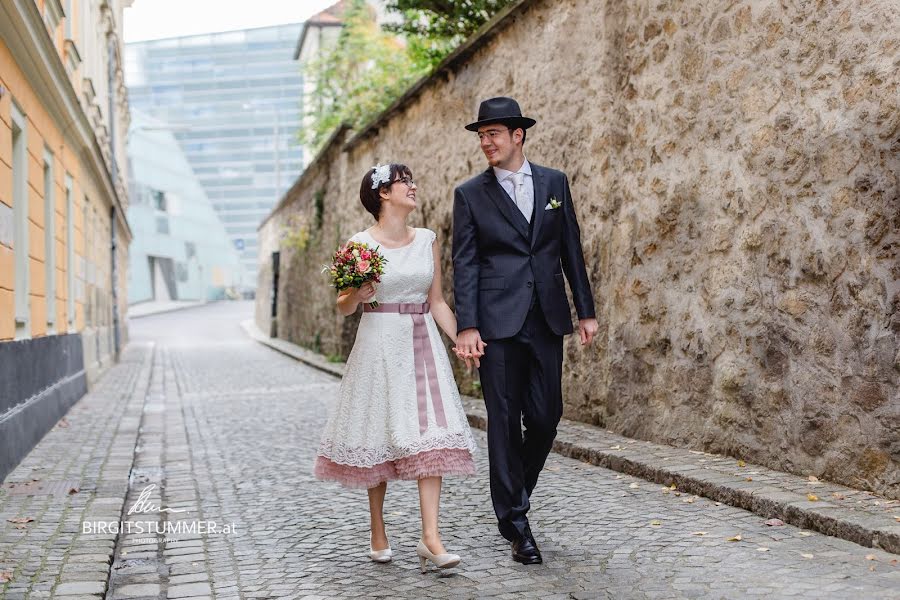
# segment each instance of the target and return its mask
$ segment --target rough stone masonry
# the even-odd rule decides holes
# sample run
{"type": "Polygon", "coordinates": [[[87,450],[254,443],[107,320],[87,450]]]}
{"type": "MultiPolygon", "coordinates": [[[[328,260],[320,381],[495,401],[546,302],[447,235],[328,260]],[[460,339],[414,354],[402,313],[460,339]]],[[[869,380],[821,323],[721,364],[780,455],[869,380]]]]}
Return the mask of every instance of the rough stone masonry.
{"type": "MultiPolygon", "coordinates": [[[[900,181],[900,6],[893,0],[666,1],[524,0],[497,17],[492,27],[362,132],[338,131],[261,228],[262,259],[257,321],[269,330],[273,251],[281,250],[277,335],[336,356],[347,356],[355,334],[355,320],[337,317],[333,294],[320,271],[337,245],[372,222],[358,202],[359,180],[375,162],[400,161],[411,166],[420,190],[416,224],[436,230],[442,247],[445,292],[452,301],[450,244],[452,188],[485,167],[476,139],[461,127],[472,119],[483,97],[514,95],[539,124],[528,132],[526,157],[569,173],[601,322],[600,342],[584,353],[574,338],[567,340],[564,387],[567,415],[628,436],[727,454],[783,470],[812,475],[900,498],[900,181]]],[[[477,385],[460,370],[457,377],[463,391],[477,391],[477,385]]]]}

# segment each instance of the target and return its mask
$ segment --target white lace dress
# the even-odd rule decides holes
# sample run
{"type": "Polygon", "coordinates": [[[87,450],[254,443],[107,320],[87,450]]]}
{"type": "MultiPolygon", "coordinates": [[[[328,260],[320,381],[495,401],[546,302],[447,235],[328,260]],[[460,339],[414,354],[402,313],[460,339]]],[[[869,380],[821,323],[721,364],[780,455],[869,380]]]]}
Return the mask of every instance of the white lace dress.
{"type": "MultiPolygon", "coordinates": [[[[431,313],[397,312],[397,305],[413,306],[425,304],[432,282],[434,270],[432,248],[436,235],[428,229],[417,228],[413,241],[406,246],[394,249],[380,248],[387,261],[375,298],[384,312],[363,312],[338,395],[330,409],[313,470],[317,478],[337,481],[349,487],[373,487],[384,481],[438,476],[475,474],[473,455],[476,445],[463,410],[446,349],[443,345],[431,313]]],[[[359,232],[350,239],[375,247],[379,245],[367,232],[359,232]]]]}

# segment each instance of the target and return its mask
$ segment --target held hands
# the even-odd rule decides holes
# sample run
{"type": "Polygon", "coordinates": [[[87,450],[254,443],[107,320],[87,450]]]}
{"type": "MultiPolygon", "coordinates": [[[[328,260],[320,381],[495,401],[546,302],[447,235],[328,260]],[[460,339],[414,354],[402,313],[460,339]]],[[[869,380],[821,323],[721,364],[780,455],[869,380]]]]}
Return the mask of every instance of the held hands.
{"type": "Polygon", "coordinates": [[[481,340],[480,334],[477,328],[470,328],[460,332],[457,337],[456,344],[453,350],[457,357],[465,362],[467,370],[471,371],[471,365],[474,364],[476,368],[480,368],[480,358],[485,354],[484,350],[487,344],[481,340]]]}

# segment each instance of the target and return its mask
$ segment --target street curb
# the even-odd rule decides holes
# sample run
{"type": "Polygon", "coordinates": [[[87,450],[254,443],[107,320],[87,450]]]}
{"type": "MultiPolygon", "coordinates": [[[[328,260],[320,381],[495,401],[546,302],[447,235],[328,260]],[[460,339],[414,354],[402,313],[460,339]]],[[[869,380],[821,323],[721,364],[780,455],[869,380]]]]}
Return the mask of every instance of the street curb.
{"type": "MultiPolygon", "coordinates": [[[[866,547],[876,547],[891,553],[900,554],[900,517],[900,502],[887,500],[868,492],[776,471],[721,455],[678,448],[628,438],[585,423],[562,418],[552,450],[561,455],[667,486],[682,494],[693,494],[749,511],[767,519],[777,518],[785,523],[856,543],[866,547]]],[[[343,377],[343,363],[331,363],[318,354],[287,341],[268,337],[258,329],[251,319],[240,324],[251,338],[313,367],[337,377],[343,377]]],[[[482,400],[464,396],[462,400],[470,425],[486,431],[487,416],[482,400]]]]}

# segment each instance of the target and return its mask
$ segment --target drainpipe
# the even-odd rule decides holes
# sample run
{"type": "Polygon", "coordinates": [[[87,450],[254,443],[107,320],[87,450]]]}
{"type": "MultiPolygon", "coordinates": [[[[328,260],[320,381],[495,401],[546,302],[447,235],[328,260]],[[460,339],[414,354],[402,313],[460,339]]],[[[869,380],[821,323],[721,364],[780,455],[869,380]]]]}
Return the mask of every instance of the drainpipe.
{"type": "MultiPolygon", "coordinates": [[[[111,176],[114,187],[118,187],[120,176],[116,158],[117,133],[116,120],[117,116],[116,111],[116,72],[117,56],[116,49],[117,39],[112,35],[107,35],[107,70],[109,135],[109,148],[111,161],[111,176]]],[[[114,203],[110,211],[111,239],[111,282],[114,361],[118,362],[120,351],[119,312],[118,301],[117,276],[117,257],[116,214],[114,203]]]]}
{"type": "Polygon", "coordinates": [[[117,242],[116,229],[117,231],[115,206],[112,206],[110,211],[111,227],[111,268],[112,314],[114,341],[114,360],[118,363],[120,351],[119,312],[118,302],[117,275],[117,242]]]}

